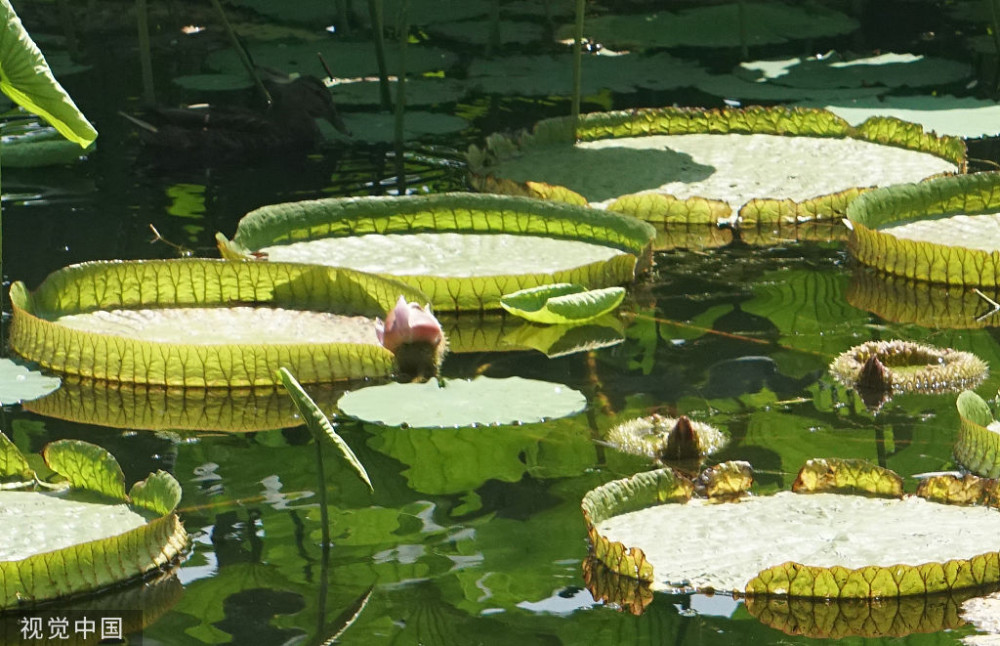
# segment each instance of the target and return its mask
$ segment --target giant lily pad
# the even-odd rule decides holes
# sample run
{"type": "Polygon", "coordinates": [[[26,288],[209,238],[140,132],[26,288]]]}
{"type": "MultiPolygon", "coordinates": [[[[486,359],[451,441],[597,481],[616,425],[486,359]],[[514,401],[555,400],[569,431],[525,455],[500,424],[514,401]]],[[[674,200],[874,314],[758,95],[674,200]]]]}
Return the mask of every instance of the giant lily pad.
{"type": "Polygon", "coordinates": [[[882,388],[889,391],[908,392],[954,392],[977,386],[988,374],[988,365],[972,353],[940,348],[912,342],[894,340],[890,341],[869,341],[849,349],[837,357],[830,365],[830,372],[842,384],[859,388],[882,388]]]}
{"type": "Polygon", "coordinates": [[[891,117],[922,125],[925,131],[966,138],[975,138],[1000,134],[1000,106],[994,101],[968,97],[934,96],[891,96],[879,98],[855,98],[851,100],[832,100],[817,106],[818,101],[812,101],[806,105],[821,107],[835,113],[854,125],[860,124],[872,116],[891,117]]]}
{"type": "Polygon", "coordinates": [[[668,470],[657,470],[609,483],[586,494],[582,505],[594,555],[614,571],[651,583],[654,590],[716,590],[756,596],[839,598],[903,597],[970,588],[1000,581],[1000,555],[995,550],[995,535],[1000,528],[1000,514],[983,488],[970,498],[967,487],[952,487],[953,478],[938,476],[923,483],[916,496],[903,496],[901,478],[890,471],[858,461],[814,460],[803,466],[792,492],[745,498],[736,503],[691,498],[692,484],[668,470]],[[740,549],[724,549],[737,541],[740,549]],[[971,501],[992,506],[967,506],[971,501]],[[733,536],[732,527],[740,527],[738,536],[733,536]]]}
{"type": "Polygon", "coordinates": [[[377,342],[373,317],[384,315],[400,295],[420,303],[426,297],[398,282],[349,270],[277,263],[248,263],[195,259],[166,261],[96,262],[72,266],[51,274],[33,294],[21,282],[12,285],[11,298],[14,314],[10,337],[12,350],[48,369],[95,379],[166,386],[227,387],[274,385],[277,368],[284,366],[298,371],[300,380],[311,383],[390,374],[394,356],[377,342]]]}
{"type": "Polygon", "coordinates": [[[955,456],[959,463],[978,475],[994,478],[1000,477],[1000,423],[995,420],[991,410],[985,401],[972,391],[965,391],[960,394],[956,403],[960,420],[960,425],[954,448],[955,456]]]}
{"type": "Polygon", "coordinates": [[[346,394],[340,399],[339,406],[343,412],[356,418],[392,426],[403,425],[426,428],[528,423],[563,417],[580,412],[586,407],[586,398],[576,390],[560,384],[516,377],[496,379],[481,376],[471,380],[429,381],[425,383],[391,384],[360,389],[346,394]]]}
{"type": "Polygon", "coordinates": [[[928,182],[881,188],[863,195],[848,207],[847,214],[852,230],[849,245],[850,252],[862,263],[892,274],[915,280],[953,285],[988,286],[1000,285],[1000,181],[1000,174],[993,172],[956,177],[938,178],[928,182]]]}
{"type": "Polygon", "coordinates": [[[783,108],[757,108],[714,110],[667,108],[624,112],[592,113],[581,117],[578,126],[569,118],[550,119],[537,123],[531,133],[512,138],[496,135],[488,138],[485,150],[471,148],[468,156],[475,186],[533,196],[532,183],[562,188],[556,199],[569,200],[574,196],[666,226],[676,223],[691,224],[694,213],[702,221],[706,212],[722,219],[726,207],[759,223],[780,222],[792,214],[795,220],[840,217],[847,202],[863,187],[924,179],[935,175],[965,170],[965,150],[961,140],[924,133],[919,126],[890,119],[870,119],[857,128],[827,111],[783,108]]]}
{"type": "MultiPolygon", "coordinates": [[[[64,440],[49,444],[42,453],[49,467],[68,481],[60,493],[28,490],[0,492],[0,510],[6,518],[17,518],[0,526],[3,537],[0,553],[0,611],[96,591],[142,577],[179,558],[187,544],[187,535],[174,510],[181,497],[180,484],[163,470],[134,485],[127,495],[122,470],[111,454],[97,446],[80,441],[64,440]]],[[[24,487],[29,490],[35,477],[26,460],[7,438],[0,434],[0,478],[27,477],[24,487]]]]}
{"type": "Polygon", "coordinates": [[[632,218],[564,204],[547,203],[524,198],[456,193],[402,198],[343,198],[307,201],[266,206],[249,213],[240,222],[232,243],[220,237],[220,248],[226,257],[247,258],[264,253],[270,260],[350,267],[402,280],[427,294],[435,311],[497,309],[502,295],[535,286],[562,282],[577,283],[591,290],[627,283],[633,279],[637,258],[646,263],[653,234],[652,228],[632,218]]]}
{"type": "MultiPolygon", "coordinates": [[[[156,386],[79,378],[74,376],[65,380],[59,389],[44,397],[25,402],[23,408],[39,415],[79,423],[109,427],[147,430],[249,432],[294,427],[304,423],[293,403],[283,391],[273,387],[253,388],[189,388],[156,386]]],[[[314,384],[309,392],[325,411],[333,410],[335,401],[342,395],[345,386],[341,384],[314,384]]]]}

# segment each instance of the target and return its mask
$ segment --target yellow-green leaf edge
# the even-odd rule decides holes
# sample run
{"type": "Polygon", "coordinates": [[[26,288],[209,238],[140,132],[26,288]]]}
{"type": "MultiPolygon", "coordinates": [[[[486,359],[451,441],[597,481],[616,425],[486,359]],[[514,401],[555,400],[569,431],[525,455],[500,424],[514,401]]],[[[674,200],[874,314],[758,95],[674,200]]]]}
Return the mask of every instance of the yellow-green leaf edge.
{"type": "Polygon", "coordinates": [[[1000,211],[1000,172],[987,172],[968,175],[936,178],[915,184],[902,184],[869,191],[850,204],[846,213],[852,229],[847,248],[858,261],[881,271],[913,280],[951,285],[992,287],[1000,285],[1000,253],[898,238],[881,228],[894,223],[959,214],[975,215],[1000,211]]]}
{"type": "Polygon", "coordinates": [[[17,561],[0,561],[0,611],[26,607],[54,600],[96,592],[155,572],[180,558],[188,546],[188,536],[175,511],[181,496],[180,484],[169,474],[160,470],[135,484],[127,496],[121,469],[113,456],[102,448],[77,440],[62,440],[48,444],[42,452],[50,468],[69,480],[73,488],[94,492],[116,503],[129,503],[159,515],[145,525],[112,537],[82,543],[58,550],[34,555],[17,561]]]}
{"type": "Polygon", "coordinates": [[[960,422],[953,451],[957,461],[966,468],[979,475],[990,478],[1000,477],[1000,434],[988,428],[994,419],[989,407],[983,399],[973,391],[967,390],[961,393],[956,402],[960,422]]]}
{"type": "MultiPolygon", "coordinates": [[[[971,558],[919,565],[873,566],[854,569],[839,567],[823,568],[788,562],[762,571],[744,587],[744,595],[807,598],[864,599],[925,595],[1000,583],[1000,552],[988,552],[971,558]]],[[[586,493],[581,504],[590,542],[591,554],[616,573],[646,582],[653,582],[653,568],[641,550],[603,537],[596,529],[597,524],[610,517],[658,504],[687,502],[693,490],[692,482],[668,469],[661,469],[610,482],[586,493]]],[[[902,495],[902,479],[894,472],[857,460],[810,460],[804,468],[808,473],[803,484],[797,484],[797,492],[822,491],[894,497],[902,495]]],[[[995,480],[982,481],[978,488],[968,485],[961,489],[951,485],[952,476],[937,476],[926,480],[916,494],[938,503],[968,504],[972,502],[1000,508],[999,484],[995,480]]],[[[967,476],[966,481],[979,480],[974,476],[967,476]]]]}
{"type": "Polygon", "coordinates": [[[581,286],[564,283],[535,287],[505,295],[501,299],[501,306],[508,312],[529,321],[544,324],[574,324],[593,320],[616,309],[624,299],[625,291],[623,287],[612,287],[595,290],[587,290],[581,286]]]}
{"type": "Polygon", "coordinates": [[[636,271],[649,266],[655,232],[650,225],[631,217],[559,202],[549,202],[523,197],[466,193],[445,193],[425,196],[334,198],[269,205],[252,211],[242,218],[232,241],[217,235],[223,256],[250,258],[253,252],[267,246],[331,237],[437,232],[500,233],[519,235],[539,235],[605,245],[627,252],[609,260],[548,273],[450,278],[431,276],[391,276],[426,294],[436,311],[477,311],[499,309],[501,296],[527,288],[553,283],[578,283],[591,290],[633,282],[636,271]]]}
{"type": "MultiPolygon", "coordinates": [[[[487,138],[484,147],[471,146],[467,154],[471,185],[478,190],[489,191],[584,203],[585,198],[568,189],[535,182],[520,183],[490,175],[490,167],[505,158],[536,146],[571,145],[576,142],[638,136],[731,133],[850,138],[932,154],[955,164],[961,174],[967,169],[967,150],[961,138],[924,132],[920,125],[888,117],[873,117],[855,127],[835,114],[824,109],[778,106],[770,107],[752,106],[744,108],[705,109],[672,107],[588,113],[580,116],[575,128],[571,117],[557,117],[538,122],[532,129],[513,136],[494,134],[487,138]]],[[[697,223],[732,223],[731,209],[721,201],[700,197],[681,199],[668,195],[651,193],[622,196],[608,206],[608,210],[626,213],[655,224],[658,228],[697,223]]],[[[845,208],[865,187],[858,187],[797,203],[791,200],[755,199],[740,208],[737,226],[752,229],[768,224],[838,219],[843,217],[845,208]]]]}
{"type": "Polygon", "coordinates": [[[13,314],[9,340],[13,351],[49,370],[94,379],[154,385],[204,388],[274,386],[277,369],[287,365],[298,372],[302,381],[309,383],[389,375],[393,370],[393,354],[377,344],[231,344],[197,345],[160,343],[70,329],[50,320],[56,316],[113,308],[255,305],[317,310],[380,317],[393,306],[399,295],[421,303],[425,295],[399,282],[351,270],[285,263],[258,263],[203,259],[91,262],[56,270],[31,294],[22,282],[13,283],[10,292],[13,314]]]}

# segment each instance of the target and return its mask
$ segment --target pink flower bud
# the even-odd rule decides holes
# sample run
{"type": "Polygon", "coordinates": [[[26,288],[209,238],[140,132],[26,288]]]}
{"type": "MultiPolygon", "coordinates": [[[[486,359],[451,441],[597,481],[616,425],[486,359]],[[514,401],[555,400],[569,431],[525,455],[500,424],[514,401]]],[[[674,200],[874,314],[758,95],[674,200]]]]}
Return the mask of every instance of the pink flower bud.
{"type": "Polygon", "coordinates": [[[376,319],[376,334],[380,343],[389,350],[396,354],[400,347],[406,344],[424,343],[436,348],[442,343],[444,334],[441,325],[429,310],[429,306],[421,306],[415,303],[408,303],[404,297],[400,296],[394,308],[387,315],[384,324],[380,319],[376,319]]]}

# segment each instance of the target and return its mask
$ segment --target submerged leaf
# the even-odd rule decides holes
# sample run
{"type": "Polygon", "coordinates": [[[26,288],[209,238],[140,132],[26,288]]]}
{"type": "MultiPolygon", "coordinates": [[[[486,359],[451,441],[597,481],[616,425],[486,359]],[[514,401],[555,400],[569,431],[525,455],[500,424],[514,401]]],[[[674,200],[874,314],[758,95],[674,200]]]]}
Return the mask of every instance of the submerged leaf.
{"type": "Polygon", "coordinates": [[[471,380],[431,380],[426,383],[390,384],[365,388],[345,394],[338,404],[343,412],[356,418],[389,426],[432,427],[450,427],[526,423],[531,423],[573,415],[585,409],[587,400],[581,393],[564,385],[517,377],[495,379],[481,376],[471,380]]]}
{"type": "Polygon", "coordinates": [[[589,290],[579,285],[561,283],[531,288],[504,295],[500,301],[501,306],[510,313],[533,322],[547,324],[567,324],[587,322],[600,317],[616,309],[625,297],[625,289],[621,287],[613,287],[596,290],[589,290]]]}
{"type": "Polygon", "coordinates": [[[364,467],[351,448],[334,429],[331,422],[304,390],[288,369],[280,368],[278,372],[280,380],[291,397],[317,442],[324,436],[330,439],[341,454],[358,475],[361,480],[367,484],[370,490],[374,491],[371,481],[364,467]]]}

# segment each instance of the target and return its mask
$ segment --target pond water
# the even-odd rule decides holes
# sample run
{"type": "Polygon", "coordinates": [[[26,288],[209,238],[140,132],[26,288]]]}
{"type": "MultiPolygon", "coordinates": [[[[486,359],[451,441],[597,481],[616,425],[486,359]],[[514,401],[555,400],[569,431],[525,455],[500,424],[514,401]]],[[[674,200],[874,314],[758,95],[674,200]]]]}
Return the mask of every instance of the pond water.
{"type": "MultiPolygon", "coordinates": [[[[965,330],[933,329],[885,296],[895,288],[854,267],[841,241],[752,245],[738,241],[719,249],[659,251],[651,273],[633,289],[621,312],[625,341],[613,347],[550,359],[534,351],[452,353],[442,367],[444,377],[517,376],[562,382],[587,394],[591,406],[575,417],[537,425],[435,430],[386,428],[342,419],[338,429],[372,475],[374,495],[326,447],[326,483],[316,483],[314,447],[307,429],[282,425],[289,405],[263,395],[241,400],[116,389],[66,390],[75,410],[30,405],[3,410],[3,429],[25,453],[59,438],[85,439],[113,451],[131,483],[159,467],[173,473],[183,486],[182,519],[194,542],[190,557],[168,578],[136,599],[111,601],[145,608],[144,644],[259,644],[322,643],[368,600],[338,644],[769,644],[812,643],[760,621],[755,613],[787,627],[789,607],[750,607],[725,596],[656,596],[638,617],[594,599],[582,576],[588,546],[579,502],[588,489],[652,466],[598,441],[617,422],[658,411],[710,422],[731,434],[730,444],[711,460],[749,460],[755,467],[757,492],[788,488],[806,458],[860,457],[895,470],[914,488],[914,474],[953,468],[952,448],[958,426],[953,395],[897,395],[874,417],[825,371],[835,355],[866,340],[901,338],[974,352],[996,368],[978,392],[990,398],[1000,384],[1000,317],[965,330]],[[333,548],[321,549],[317,486],[327,487],[333,548]],[[236,418],[246,433],[199,430],[236,418]]],[[[81,24],[80,47],[93,69],[62,80],[101,133],[98,150],[83,164],[65,167],[3,170],[4,278],[36,286],[51,270],[94,259],[177,257],[176,247],[152,240],[151,224],[163,238],[198,255],[215,256],[215,231],[231,236],[241,215],[264,204],[320,197],[393,193],[395,164],[384,147],[331,148],[306,156],[221,164],[180,163],[142,149],[134,132],[117,112],[139,112],[141,88],[133,25],[113,19],[118,3],[98,1],[106,25],[81,24]]],[[[848,48],[910,48],[971,58],[955,45],[954,27],[922,3],[890,2],[867,8],[861,30],[853,35],[761,47],[754,55],[773,57],[848,48]],[[892,34],[878,27],[891,18],[892,34]]],[[[453,162],[483,135],[569,112],[562,98],[474,94],[436,109],[470,118],[468,129],[421,144],[419,153],[453,162]]],[[[913,634],[897,638],[885,627],[880,643],[952,644],[973,631],[957,618],[957,599],[919,599],[892,615],[913,634]]],[[[186,44],[179,34],[157,33],[154,52],[157,88],[164,103],[198,98],[169,84],[172,77],[197,71],[209,43],[186,44]]],[[[670,104],[720,106],[721,100],[691,89],[682,91],[594,92],[585,110],[670,104]]],[[[422,157],[406,162],[409,192],[464,190],[464,169],[457,163],[430,163],[422,157]]],[[[31,33],[58,32],[49,3],[17,3],[31,33]]],[[[735,49],[681,51],[718,71],[730,68],[739,53],[735,49]]],[[[818,609],[792,607],[798,626],[824,622],[818,609]]],[[[196,24],[213,19],[203,8],[175,3],[196,24]]],[[[327,411],[333,411],[336,391],[310,389],[327,411]]],[[[428,39],[464,55],[472,48],[442,37],[428,39]]],[[[741,541],[741,527],[731,527],[729,541],[741,541]]],[[[853,605],[841,617],[859,616],[853,605]]],[[[281,21],[251,20],[276,27],[281,21]]]]}

